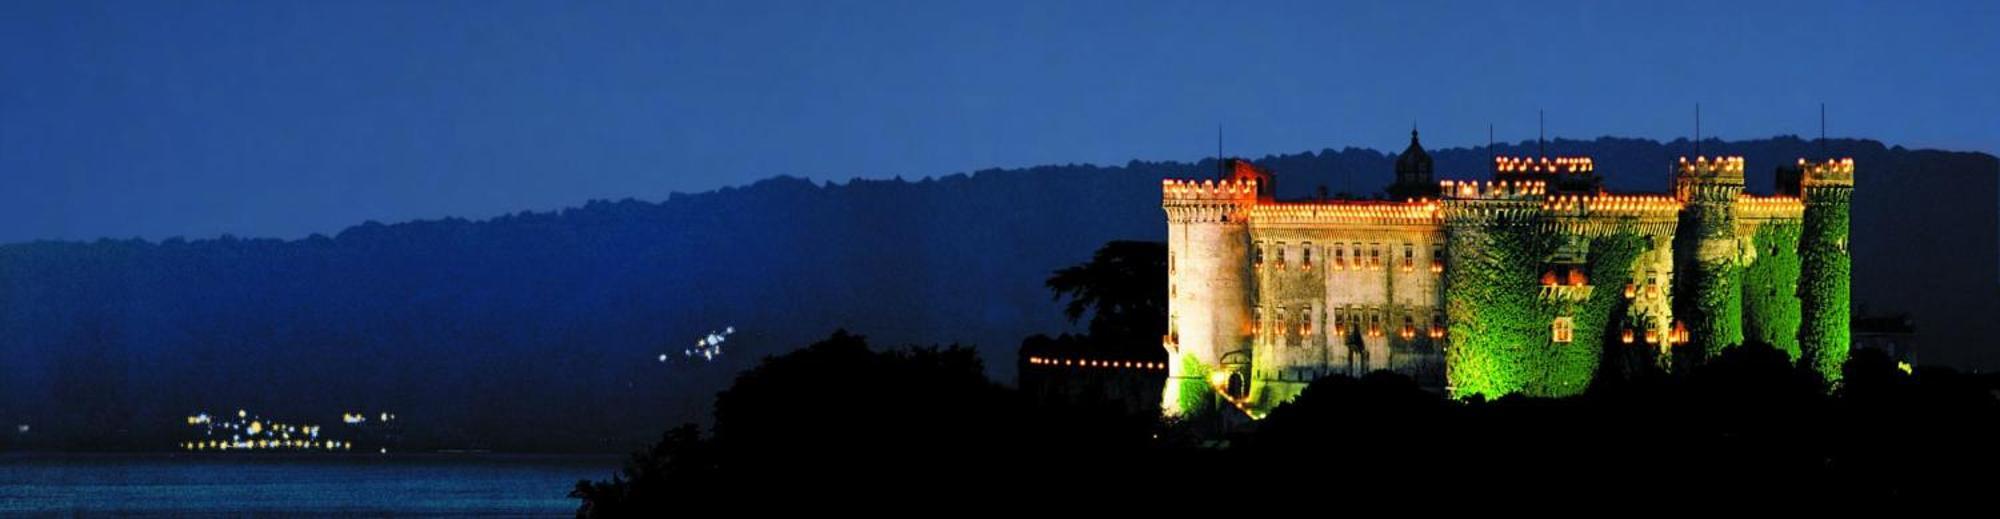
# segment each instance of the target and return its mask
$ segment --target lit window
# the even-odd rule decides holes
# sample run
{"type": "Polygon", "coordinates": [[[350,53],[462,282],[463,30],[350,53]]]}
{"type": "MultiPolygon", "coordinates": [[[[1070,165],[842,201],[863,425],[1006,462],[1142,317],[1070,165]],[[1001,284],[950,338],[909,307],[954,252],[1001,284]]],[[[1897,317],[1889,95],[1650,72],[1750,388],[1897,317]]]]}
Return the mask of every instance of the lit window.
{"type": "Polygon", "coordinates": [[[1278,346],[1284,346],[1286,338],[1289,334],[1289,330],[1286,329],[1284,318],[1287,310],[1283,307],[1277,307],[1275,315],[1274,328],[1275,341],[1278,346]]]}
{"type": "Polygon", "coordinates": [[[1253,245],[1253,265],[1260,268],[1264,262],[1264,245],[1261,241],[1253,245]]]}
{"type": "Polygon", "coordinates": [[[1571,343],[1573,339],[1573,321],[1571,317],[1557,317],[1552,324],[1552,340],[1557,343],[1571,343]]]}
{"type": "Polygon", "coordinates": [[[1302,246],[1302,254],[1301,263],[1303,268],[1310,269],[1312,266],[1313,259],[1312,255],[1313,249],[1310,242],[1305,242],[1301,244],[1302,246]]]}
{"type": "Polygon", "coordinates": [[[1346,251],[1343,244],[1338,243],[1333,246],[1332,251],[1334,255],[1333,264],[1333,268],[1338,269],[1346,269],[1346,251]]]}
{"type": "Polygon", "coordinates": [[[1402,267],[1405,272],[1411,271],[1414,267],[1414,250],[1412,245],[1405,243],[1403,250],[1404,254],[1402,267]]]}
{"type": "Polygon", "coordinates": [[[1302,337],[1310,336],[1312,332],[1312,321],[1310,309],[1302,309],[1300,315],[1300,332],[1302,337]]]}

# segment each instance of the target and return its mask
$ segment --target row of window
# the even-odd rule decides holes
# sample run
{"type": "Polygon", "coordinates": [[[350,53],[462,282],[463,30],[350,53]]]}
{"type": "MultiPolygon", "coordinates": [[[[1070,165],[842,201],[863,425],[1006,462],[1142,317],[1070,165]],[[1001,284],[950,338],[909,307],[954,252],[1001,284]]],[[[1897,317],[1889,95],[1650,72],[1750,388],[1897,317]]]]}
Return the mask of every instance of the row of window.
{"type": "MultiPolygon", "coordinates": [[[[1307,346],[1313,333],[1311,309],[1301,310],[1298,316],[1297,341],[1292,340],[1291,328],[1286,324],[1284,307],[1278,307],[1276,319],[1265,320],[1261,307],[1253,308],[1254,332],[1260,342],[1277,346],[1307,346]]],[[[1382,326],[1383,313],[1372,307],[1342,307],[1331,314],[1333,322],[1332,338],[1344,341],[1349,334],[1349,326],[1365,326],[1360,331],[1364,337],[1383,337],[1385,332],[1382,326]]],[[[1566,316],[1553,319],[1551,326],[1551,341],[1557,343],[1572,343],[1574,339],[1574,319],[1566,316]]],[[[1434,313],[1430,325],[1420,333],[1432,339],[1442,339],[1445,335],[1445,326],[1442,312],[1434,313]]],[[[1402,316],[1402,324],[1397,333],[1403,340],[1412,340],[1420,334],[1413,317],[1405,312],[1402,316]]],[[[1633,342],[1633,330],[1626,329],[1622,340],[1627,343],[1633,342]]],[[[1655,331],[1647,330],[1647,343],[1657,342],[1655,331]]],[[[1686,334],[1683,326],[1676,333],[1686,334]]],[[[1173,338],[1177,342],[1177,332],[1173,338]]]]}
{"type": "MultiPolygon", "coordinates": [[[[1302,308],[1295,315],[1279,305],[1268,320],[1262,307],[1253,307],[1253,332],[1260,342],[1280,346],[1295,345],[1304,346],[1314,334],[1315,308],[1302,308]],[[1286,318],[1297,315],[1296,324],[1286,318]],[[1293,337],[1300,339],[1294,344],[1293,337]]],[[[1382,337],[1389,333],[1383,322],[1392,312],[1386,308],[1369,305],[1344,305],[1330,311],[1322,320],[1331,322],[1330,336],[1339,342],[1356,332],[1365,337],[1382,337]]],[[[1400,327],[1394,333],[1402,339],[1409,340],[1421,335],[1440,340],[1446,334],[1443,312],[1433,312],[1429,325],[1420,330],[1414,314],[1405,312],[1400,314],[1401,320],[1400,327]]]]}
{"type": "MultiPolygon", "coordinates": [[[[1314,267],[1315,251],[1320,251],[1322,257],[1331,256],[1330,267],[1336,270],[1379,270],[1384,268],[1385,250],[1394,255],[1392,243],[1387,249],[1381,243],[1337,242],[1321,250],[1309,242],[1301,242],[1295,248],[1282,241],[1267,243],[1259,240],[1253,246],[1253,265],[1258,268],[1265,268],[1268,250],[1272,266],[1280,271],[1286,269],[1292,251],[1296,250],[1300,269],[1309,270],[1314,267]]],[[[1417,247],[1410,243],[1403,243],[1399,268],[1407,273],[1415,269],[1417,262],[1415,254],[1417,247]]],[[[1442,272],[1445,257],[1442,245],[1433,245],[1430,252],[1431,272],[1442,272]]]]}

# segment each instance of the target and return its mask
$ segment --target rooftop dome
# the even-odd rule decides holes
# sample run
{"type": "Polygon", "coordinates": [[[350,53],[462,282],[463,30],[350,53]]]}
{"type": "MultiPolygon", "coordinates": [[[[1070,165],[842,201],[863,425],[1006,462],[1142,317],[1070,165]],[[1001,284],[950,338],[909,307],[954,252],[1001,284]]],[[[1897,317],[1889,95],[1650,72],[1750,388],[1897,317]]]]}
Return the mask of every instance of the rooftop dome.
{"type": "Polygon", "coordinates": [[[1407,198],[1434,197],[1440,194],[1438,184],[1434,181],[1432,159],[1420,144],[1417,131],[1413,128],[1411,134],[1411,141],[1408,147],[1397,159],[1395,169],[1395,182],[1388,187],[1387,193],[1395,198],[1407,198]]]}
{"type": "Polygon", "coordinates": [[[1420,144],[1417,130],[1413,129],[1411,133],[1411,140],[1409,145],[1397,159],[1396,170],[1399,174],[1408,173],[1414,173],[1428,175],[1432,170],[1432,159],[1420,144]]]}

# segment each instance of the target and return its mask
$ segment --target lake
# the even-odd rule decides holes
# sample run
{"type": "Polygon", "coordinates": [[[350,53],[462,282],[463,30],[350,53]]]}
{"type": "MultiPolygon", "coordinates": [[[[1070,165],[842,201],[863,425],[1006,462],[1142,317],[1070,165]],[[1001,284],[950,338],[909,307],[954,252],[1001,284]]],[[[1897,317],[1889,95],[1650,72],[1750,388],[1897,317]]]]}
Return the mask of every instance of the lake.
{"type": "Polygon", "coordinates": [[[489,515],[562,516],[574,514],[578,501],[565,497],[578,479],[607,479],[621,462],[621,456],[521,455],[475,454],[234,455],[217,454],[0,454],[0,515],[72,513],[138,515],[305,513],[320,515],[489,515]]]}

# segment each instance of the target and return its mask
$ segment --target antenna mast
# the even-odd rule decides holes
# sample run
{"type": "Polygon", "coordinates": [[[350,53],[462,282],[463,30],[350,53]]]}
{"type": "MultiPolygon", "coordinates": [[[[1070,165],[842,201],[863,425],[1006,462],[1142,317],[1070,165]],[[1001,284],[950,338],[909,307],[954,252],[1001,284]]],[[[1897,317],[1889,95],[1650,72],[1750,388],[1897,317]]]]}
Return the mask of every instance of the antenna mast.
{"type": "Polygon", "coordinates": [[[1695,103],[1695,123],[1694,142],[1693,142],[1695,154],[1700,158],[1701,132],[1701,122],[1700,103],[1695,103]]]}
{"type": "Polygon", "coordinates": [[[1820,105],[1820,133],[1819,142],[1823,158],[1829,159],[1833,158],[1827,152],[1826,123],[1826,106],[1823,101],[1820,105]]]}
{"type": "Polygon", "coordinates": [[[1543,110],[1538,109],[1538,152],[1539,158],[1546,158],[1545,143],[1545,116],[1543,110]]]}

